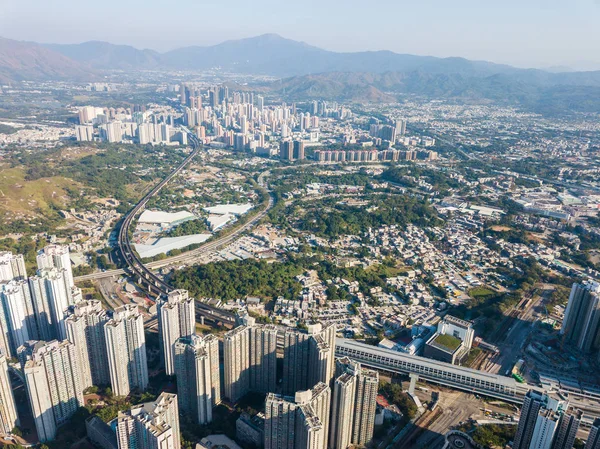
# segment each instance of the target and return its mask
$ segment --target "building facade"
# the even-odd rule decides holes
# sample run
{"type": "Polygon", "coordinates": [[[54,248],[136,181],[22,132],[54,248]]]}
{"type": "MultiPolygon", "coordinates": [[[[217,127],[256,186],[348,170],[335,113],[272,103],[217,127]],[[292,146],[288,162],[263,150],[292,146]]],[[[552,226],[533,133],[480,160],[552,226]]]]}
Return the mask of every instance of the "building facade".
{"type": "Polygon", "coordinates": [[[53,440],[56,435],[57,427],[66,423],[83,403],[83,391],[79,369],[77,352],[74,345],[66,340],[61,342],[55,340],[50,342],[31,342],[20,348],[20,358],[24,362],[23,369],[29,399],[39,439],[44,442],[53,440]]]}
{"type": "Polygon", "coordinates": [[[182,337],[176,342],[174,361],[180,409],[194,417],[197,423],[203,425],[212,421],[212,409],[221,402],[220,387],[220,382],[218,340],[214,335],[208,335],[204,337],[193,335],[188,337],[182,337]]]}
{"type": "Polygon", "coordinates": [[[144,391],[148,386],[148,372],[143,318],[134,304],[128,304],[116,309],[112,319],[105,323],[104,329],[111,386],[114,394],[118,396],[126,396],[133,390],[144,391]]]}
{"type": "Polygon", "coordinates": [[[269,393],[265,399],[264,449],[326,449],[329,424],[330,402],[331,398],[329,386],[319,382],[313,389],[305,391],[299,391],[293,396],[285,396],[269,393]]]}
{"type": "Polygon", "coordinates": [[[345,449],[352,445],[365,446],[372,440],[375,423],[377,393],[379,386],[379,377],[377,372],[362,367],[344,356],[336,362],[336,377],[334,384],[331,417],[331,427],[329,437],[329,448],[334,449],[345,449]]]}
{"type": "Polygon", "coordinates": [[[565,342],[577,347],[582,351],[588,353],[600,349],[600,284],[593,282],[590,282],[581,284],[575,283],[572,288],[560,332],[564,337],[565,342]]]}
{"type": "Polygon", "coordinates": [[[74,306],[72,314],[65,320],[68,340],[75,344],[80,361],[82,381],[84,388],[94,385],[110,385],[110,374],[108,362],[106,340],[104,332],[104,326],[109,319],[99,300],[89,300],[80,302],[74,306]]]}
{"type": "Polygon", "coordinates": [[[6,354],[0,353],[0,435],[6,435],[12,432],[15,427],[19,425],[19,419],[15,403],[15,401],[10,380],[8,362],[7,364],[6,354]]]}
{"type": "Polygon", "coordinates": [[[194,299],[189,297],[188,291],[184,290],[175,290],[169,293],[167,301],[163,301],[158,303],[159,330],[161,338],[161,347],[165,368],[167,375],[171,375],[175,374],[174,359],[175,343],[181,337],[187,337],[195,334],[195,306],[194,299]]]}

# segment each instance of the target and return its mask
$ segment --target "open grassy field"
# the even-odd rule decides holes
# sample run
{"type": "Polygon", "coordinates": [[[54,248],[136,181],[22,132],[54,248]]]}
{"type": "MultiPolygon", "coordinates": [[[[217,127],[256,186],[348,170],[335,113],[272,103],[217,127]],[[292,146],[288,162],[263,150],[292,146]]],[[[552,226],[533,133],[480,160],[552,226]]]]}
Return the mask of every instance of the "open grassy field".
{"type": "Polygon", "coordinates": [[[496,294],[496,292],[485,287],[474,287],[468,291],[469,296],[476,299],[483,298],[483,299],[497,295],[496,294]]]}
{"type": "Polygon", "coordinates": [[[67,189],[77,187],[77,183],[64,177],[57,177],[42,178],[32,181],[25,180],[25,171],[21,168],[0,167],[0,215],[7,221],[37,217],[50,213],[52,209],[65,208],[70,200],[67,189]]]}

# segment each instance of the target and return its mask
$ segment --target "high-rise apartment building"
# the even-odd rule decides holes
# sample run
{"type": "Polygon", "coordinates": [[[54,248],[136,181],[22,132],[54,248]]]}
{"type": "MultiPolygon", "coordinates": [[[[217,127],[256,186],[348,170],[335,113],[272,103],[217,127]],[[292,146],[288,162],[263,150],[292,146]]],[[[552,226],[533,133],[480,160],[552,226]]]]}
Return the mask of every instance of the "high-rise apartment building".
{"type": "Polygon", "coordinates": [[[37,329],[31,296],[28,284],[25,263],[22,255],[14,255],[10,252],[4,251],[0,253],[0,350],[9,357],[16,355],[16,348],[22,344],[28,339],[37,339],[37,329]]]}
{"type": "Polygon", "coordinates": [[[275,326],[269,325],[255,326],[249,326],[250,339],[249,344],[249,388],[253,391],[264,393],[271,392],[275,390],[277,383],[277,330],[275,326]]]}
{"type": "Polygon", "coordinates": [[[285,330],[284,339],[283,384],[283,394],[292,394],[296,391],[306,390],[321,381],[329,386],[334,376],[335,367],[334,363],[335,341],[335,324],[329,324],[324,326],[319,323],[308,326],[308,332],[292,329],[285,330]]]}
{"type": "Polygon", "coordinates": [[[567,444],[574,429],[575,434],[580,421],[576,418],[570,418],[566,411],[568,406],[567,402],[555,396],[530,390],[525,397],[512,449],[552,449],[552,445],[556,440],[559,445],[555,449],[566,447],[561,445],[567,444]],[[561,421],[564,425],[563,432],[559,432],[560,439],[555,438],[561,421]]]}
{"type": "Polygon", "coordinates": [[[106,140],[111,143],[117,143],[123,141],[123,136],[122,121],[114,121],[106,124],[105,126],[106,140]]]}
{"type": "Polygon", "coordinates": [[[16,280],[23,280],[27,279],[26,269],[24,259],[22,255],[14,255],[10,252],[6,251],[0,251],[0,282],[16,280]]]}
{"type": "Polygon", "coordinates": [[[154,402],[137,405],[128,411],[118,413],[116,430],[119,449],[181,449],[177,395],[162,392],[154,402]]]}
{"type": "Polygon", "coordinates": [[[92,125],[78,125],[75,127],[76,133],[76,140],[79,141],[93,141],[93,137],[94,129],[92,125]]]}
{"type": "Polygon", "coordinates": [[[4,313],[0,313],[0,352],[8,357],[14,355],[11,350],[11,343],[9,326],[4,313]]]}
{"type": "Polygon", "coordinates": [[[326,449],[329,424],[330,400],[331,400],[329,387],[323,383],[319,383],[310,390],[296,392],[295,396],[283,396],[270,393],[266,397],[265,406],[264,449],[326,449]]]}
{"type": "Polygon", "coordinates": [[[330,386],[334,376],[335,324],[323,326],[319,324],[309,325],[307,331],[292,329],[279,330],[276,326],[256,324],[253,318],[247,316],[242,319],[242,325],[225,334],[223,343],[224,357],[224,395],[232,402],[236,402],[249,391],[266,393],[275,391],[277,384],[277,355],[278,333],[283,343],[283,395],[293,395],[296,391],[307,390],[320,382],[330,386]]]}
{"type": "Polygon", "coordinates": [[[561,417],[553,410],[546,409],[542,409],[537,417],[531,441],[528,449],[551,449],[557,428],[561,417]]]}
{"type": "Polygon", "coordinates": [[[61,342],[55,340],[50,342],[29,342],[20,348],[20,358],[24,362],[23,367],[28,395],[38,435],[40,442],[49,441],[55,439],[57,427],[67,422],[80,406],[83,406],[83,391],[79,371],[78,358],[74,345],[66,340],[61,342]]]}
{"type": "Polygon", "coordinates": [[[336,361],[336,378],[334,382],[329,445],[330,449],[345,449],[351,445],[364,446],[368,444],[372,438],[375,424],[376,402],[379,381],[378,372],[364,368],[347,358],[336,361]]]}
{"type": "Polygon", "coordinates": [[[567,412],[561,414],[553,443],[552,449],[572,449],[578,432],[581,421],[582,412],[572,413],[565,413],[567,412]]]}
{"type": "Polygon", "coordinates": [[[11,432],[15,427],[19,425],[19,420],[18,416],[11,384],[10,382],[9,369],[5,353],[0,353],[0,435],[5,435],[11,432]]]}
{"type": "Polygon", "coordinates": [[[174,361],[180,409],[193,417],[198,424],[206,424],[212,421],[212,409],[221,402],[220,393],[220,383],[218,339],[213,335],[203,337],[196,335],[179,338],[175,345],[175,352],[174,361]]]}
{"type": "Polygon", "coordinates": [[[128,304],[115,309],[112,319],[105,323],[104,328],[111,385],[113,393],[118,396],[126,396],[133,390],[144,391],[148,384],[148,372],[143,318],[134,304],[128,304]]]}
{"type": "Polygon", "coordinates": [[[224,359],[224,395],[232,402],[236,402],[249,391],[249,383],[250,379],[249,372],[250,360],[249,362],[250,340],[250,334],[247,326],[240,326],[225,334],[223,341],[224,359]]]}
{"type": "MultiPolygon", "coordinates": [[[[50,304],[49,293],[55,290],[51,288],[49,290],[47,287],[48,278],[54,270],[40,270],[36,276],[32,276],[28,280],[34,311],[39,339],[45,341],[49,341],[57,338],[56,328],[54,324],[54,314],[50,304]]],[[[64,296],[66,293],[63,288],[64,296]]],[[[66,299],[60,302],[66,302],[66,299]]]]}
{"type": "Polygon", "coordinates": [[[280,148],[279,153],[280,159],[284,160],[293,161],[294,159],[294,143],[290,140],[283,140],[280,144],[280,148]]]}
{"type": "Polygon", "coordinates": [[[193,335],[195,332],[195,304],[194,299],[190,297],[187,290],[175,290],[169,293],[167,301],[161,301],[158,305],[159,331],[161,338],[161,348],[164,360],[165,370],[168,376],[175,374],[174,359],[175,343],[179,338],[193,335]]]}
{"type": "Polygon", "coordinates": [[[73,313],[65,320],[68,340],[74,344],[80,361],[80,367],[81,381],[84,389],[93,385],[110,385],[110,376],[104,330],[104,326],[109,319],[100,302],[96,300],[80,301],[74,306],[73,313]]]}
{"type": "Polygon", "coordinates": [[[33,307],[28,282],[24,280],[19,281],[11,281],[0,284],[0,311],[3,315],[4,320],[0,320],[2,324],[6,323],[10,348],[10,355],[16,355],[16,349],[30,339],[37,339],[37,331],[33,307]]]}
{"type": "Polygon", "coordinates": [[[593,282],[588,282],[581,284],[575,283],[572,288],[562,325],[560,333],[564,335],[565,342],[572,344],[584,352],[590,352],[600,350],[600,284],[593,282]]]}
{"type": "Polygon", "coordinates": [[[64,274],[65,289],[68,291],[75,286],[72,272],[72,268],[68,246],[53,244],[55,245],[49,245],[39,251],[36,258],[38,267],[39,269],[50,268],[64,269],[66,271],[64,274]]]}
{"type": "Polygon", "coordinates": [[[225,368],[224,375],[225,395],[230,401],[235,402],[250,391],[265,393],[275,390],[277,381],[277,330],[275,326],[269,325],[257,325],[252,318],[247,318],[245,324],[236,328],[225,335],[223,344],[224,350],[224,362],[225,368]]]}
{"type": "Polygon", "coordinates": [[[515,436],[513,447],[515,449],[529,449],[535,426],[539,413],[543,409],[545,396],[544,395],[534,391],[529,391],[524,400],[521,410],[519,422],[515,436]]]}
{"type": "MultiPolygon", "coordinates": [[[[68,281],[65,279],[68,275],[67,271],[63,269],[51,268],[38,269],[38,277],[42,278],[45,291],[45,297],[38,298],[34,298],[33,302],[35,306],[41,305],[45,307],[44,301],[47,301],[50,311],[50,322],[51,334],[55,335],[58,339],[63,340],[67,338],[65,322],[71,302],[70,296],[67,290],[68,281]]],[[[40,317],[41,322],[39,326],[42,328],[48,326],[44,317],[40,317]]],[[[35,290],[32,292],[36,295],[42,291],[35,290]]]]}
{"type": "Polygon", "coordinates": [[[306,158],[305,155],[305,146],[304,142],[300,141],[294,141],[293,144],[293,158],[296,160],[303,160],[306,158]]]}
{"type": "Polygon", "coordinates": [[[584,449],[600,449],[600,418],[596,418],[594,421],[589,433],[584,449]]]}

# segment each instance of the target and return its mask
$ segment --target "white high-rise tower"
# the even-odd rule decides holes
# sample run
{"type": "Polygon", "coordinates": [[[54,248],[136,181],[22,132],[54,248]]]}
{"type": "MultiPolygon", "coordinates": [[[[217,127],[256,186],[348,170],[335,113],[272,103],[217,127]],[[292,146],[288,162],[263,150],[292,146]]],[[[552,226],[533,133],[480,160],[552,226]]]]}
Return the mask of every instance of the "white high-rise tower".
{"type": "Polygon", "coordinates": [[[162,353],[164,358],[166,375],[171,375],[175,374],[174,357],[175,342],[181,337],[187,337],[195,334],[195,306],[194,299],[190,298],[187,290],[175,290],[169,293],[167,301],[158,303],[159,328],[161,339],[162,353]]]}
{"type": "Polygon", "coordinates": [[[11,432],[15,427],[19,425],[19,421],[9,376],[9,370],[7,360],[5,354],[0,353],[0,434],[5,435],[11,432]]]}
{"type": "Polygon", "coordinates": [[[136,305],[129,304],[118,308],[114,312],[113,319],[108,321],[104,326],[112,392],[118,396],[127,396],[133,388],[141,391],[145,390],[148,384],[148,371],[143,319],[136,305]]]}
{"type": "Polygon", "coordinates": [[[39,439],[44,442],[54,440],[58,426],[65,424],[83,403],[83,389],[81,385],[79,372],[78,359],[74,345],[67,341],[59,342],[55,340],[50,342],[30,342],[24,347],[20,348],[21,352],[20,356],[25,363],[23,368],[28,393],[39,439]]]}

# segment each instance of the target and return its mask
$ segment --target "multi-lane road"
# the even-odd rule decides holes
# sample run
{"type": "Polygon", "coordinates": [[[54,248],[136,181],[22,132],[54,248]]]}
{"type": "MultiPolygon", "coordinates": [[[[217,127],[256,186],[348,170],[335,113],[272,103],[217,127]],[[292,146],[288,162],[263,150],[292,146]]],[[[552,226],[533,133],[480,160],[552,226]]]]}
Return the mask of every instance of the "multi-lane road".
{"type": "MultiPolygon", "coordinates": [[[[198,153],[201,148],[201,144],[194,135],[190,133],[189,138],[192,148],[191,154],[165,178],[143,197],[129,213],[124,218],[119,229],[118,238],[119,255],[125,267],[124,269],[110,270],[77,277],[75,281],[95,280],[124,275],[124,274],[134,276],[139,284],[146,288],[149,295],[158,298],[163,297],[171,291],[172,287],[152,271],[168,266],[190,262],[199,256],[215,250],[232,242],[262,219],[272,207],[274,203],[273,197],[269,194],[269,200],[266,206],[248,221],[229,234],[209,242],[194,250],[185,253],[148,264],[144,264],[139,256],[135,251],[130,240],[131,233],[130,228],[136,216],[143,210],[150,199],[159,193],[161,189],[185,168],[198,153]]],[[[201,302],[197,302],[197,315],[214,322],[232,325],[235,320],[231,313],[218,309],[201,302]]],[[[270,173],[266,171],[259,175],[258,182],[261,187],[266,188],[265,179],[270,173]]]]}
{"type": "MultiPolygon", "coordinates": [[[[274,204],[273,198],[270,195],[268,203],[260,212],[255,215],[247,222],[240,226],[233,232],[217,239],[208,242],[203,244],[197,249],[175,256],[168,257],[164,259],[144,264],[144,266],[153,271],[169,266],[185,264],[190,262],[205,254],[223,247],[234,241],[243,233],[255,226],[259,221],[265,217],[274,204]]],[[[112,270],[108,270],[75,277],[75,281],[81,282],[88,280],[95,280],[119,276],[127,273],[124,269],[116,269],[112,270]]],[[[269,175],[269,171],[265,171],[259,175],[259,184],[264,187],[265,185],[264,180],[269,175]]]]}

